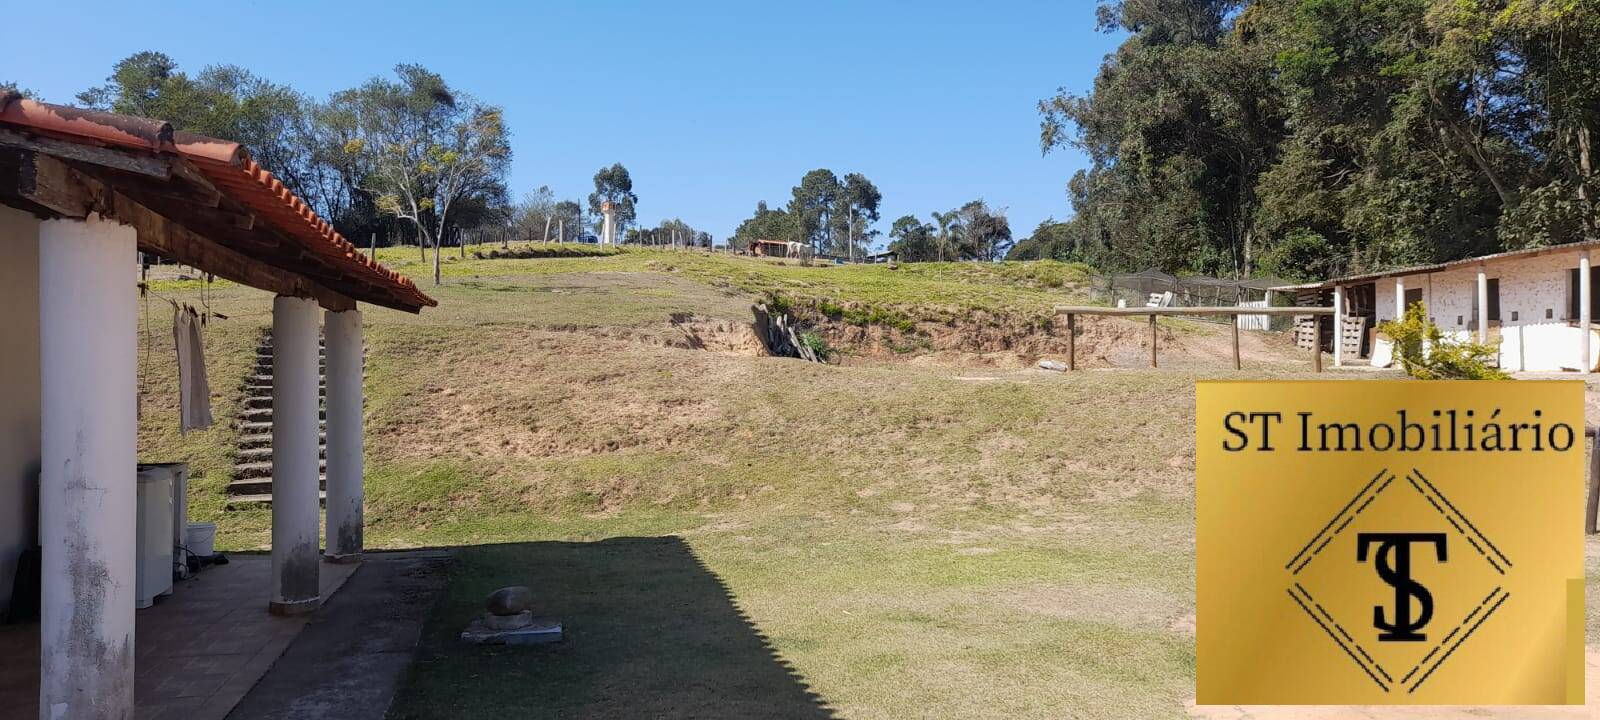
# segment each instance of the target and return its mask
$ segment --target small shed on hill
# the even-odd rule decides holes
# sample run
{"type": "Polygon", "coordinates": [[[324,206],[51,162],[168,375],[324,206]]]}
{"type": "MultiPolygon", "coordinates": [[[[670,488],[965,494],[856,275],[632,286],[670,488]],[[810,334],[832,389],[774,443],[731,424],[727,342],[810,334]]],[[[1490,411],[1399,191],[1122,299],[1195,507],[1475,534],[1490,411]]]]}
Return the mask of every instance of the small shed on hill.
{"type": "Polygon", "coordinates": [[[785,242],[781,240],[752,240],[747,250],[759,258],[799,258],[801,254],[806,243],[785,242]]]}

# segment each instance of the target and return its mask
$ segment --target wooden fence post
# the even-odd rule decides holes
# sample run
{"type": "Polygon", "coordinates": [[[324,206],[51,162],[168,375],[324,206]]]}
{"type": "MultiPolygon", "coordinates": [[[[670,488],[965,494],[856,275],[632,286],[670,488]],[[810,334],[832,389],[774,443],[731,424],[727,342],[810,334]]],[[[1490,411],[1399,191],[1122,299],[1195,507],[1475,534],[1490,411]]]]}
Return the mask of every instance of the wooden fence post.
{"type": "Polygon", "coordinates": [[[1076,314],[1069,313],[1067,316],[1067,322],[1069,335],[1068,344],[1068,370],[1076,370],[1075,346],[1076,328],[1076,314]]]}
{"type": "Polygon", "coordinates": [[[1322,357],[1320,341],[1323,323],[1322,316],[1319,314],[1314,316],[1314,324],[1312,336],[1312,355],[1314,371],[1320,374],[1323,370],[1322,357]]]}
{"type": "Polygon", "coordinates": [[[1233,361],[1234,369],[1237,370],[1241,369],[1240,345],[1240,333],[1239,324],[1240,316],[1234,315],[1230,317],[1232,328],[1232,339],[1233,361]]]}
{"type": "Polygon", "coordinates": [[[1593,534],[1600,533],[1600,527],[1597,527],[1597,520],[1600,520],[1600,433],[1600,428],[1589,426],[1586,433],[1592,439],[1588,468],[1586,509],[1584,530],[1586,534],[1593,534]]]}
{"type": "Polygon", "coordinates": [[[1150,351],[1150,367],[1154,368],[1158,367],[1157,360],[1157,314],[1151,313],[1149,317],[1149,322],[1151,330],[1150,351]]]}

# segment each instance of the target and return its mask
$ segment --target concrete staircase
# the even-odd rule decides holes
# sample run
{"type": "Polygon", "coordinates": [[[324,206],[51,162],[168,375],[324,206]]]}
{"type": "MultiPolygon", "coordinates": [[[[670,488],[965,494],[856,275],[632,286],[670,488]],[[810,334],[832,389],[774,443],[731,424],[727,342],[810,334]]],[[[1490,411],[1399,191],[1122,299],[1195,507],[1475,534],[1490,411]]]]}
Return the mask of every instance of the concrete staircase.
{"type": "MultiPolygon", "coordinates": [[[[229,509],[271,506],[272,497],[273,345],[270,329],[265,332],[257,350],[255,364],[243,382],[244,403],[236,423],[239,433],[233,475],[227,489],[229,509]]],[[[320,454],[319,499],[326,500],[326,409],[319,410],[319,440],[320,454]]],[[[319,341],[319,394],[326,396],[326,345],[319,341]]]]}

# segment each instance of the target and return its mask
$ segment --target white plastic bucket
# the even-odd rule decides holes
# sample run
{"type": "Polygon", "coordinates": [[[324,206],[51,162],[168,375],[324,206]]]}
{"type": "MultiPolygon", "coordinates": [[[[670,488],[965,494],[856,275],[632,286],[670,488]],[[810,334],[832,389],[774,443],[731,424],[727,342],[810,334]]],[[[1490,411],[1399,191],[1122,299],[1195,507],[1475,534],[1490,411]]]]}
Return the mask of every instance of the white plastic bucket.
{"type": "Polygon", "coordinates": [[[186,533],[187,549],[193,556],[208,557],[214,554],[214,543],[217,524],[206,522],[192,522],[188,524],[186,533]]]}

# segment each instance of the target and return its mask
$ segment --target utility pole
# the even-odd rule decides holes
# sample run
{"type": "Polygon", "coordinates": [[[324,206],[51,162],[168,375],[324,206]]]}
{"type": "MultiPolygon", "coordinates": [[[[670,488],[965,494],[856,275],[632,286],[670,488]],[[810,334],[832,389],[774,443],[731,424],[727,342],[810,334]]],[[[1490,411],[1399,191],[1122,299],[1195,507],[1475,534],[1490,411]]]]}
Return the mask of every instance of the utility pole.
{"type": "Polygon", "coordinates": [[[849,248],[848,256],[850,262],[855,263],[855,251],[853,237],[855,217],[855,210],[852,203],[850,203],[848,216],[847,241],[849,248]]]}

